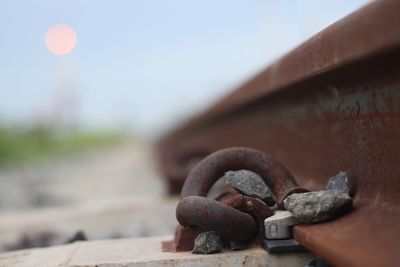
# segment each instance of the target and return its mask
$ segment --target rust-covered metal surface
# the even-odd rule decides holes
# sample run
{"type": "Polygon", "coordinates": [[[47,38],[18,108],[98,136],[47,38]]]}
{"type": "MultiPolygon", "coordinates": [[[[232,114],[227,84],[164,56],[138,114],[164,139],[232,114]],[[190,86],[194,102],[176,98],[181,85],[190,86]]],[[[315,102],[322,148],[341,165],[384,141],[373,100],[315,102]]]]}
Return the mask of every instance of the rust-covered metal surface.
{"type": "Polygon", "coordinates": [[[224,149],[213,153],[207,157],[194,167],[188,176],[181,192],[181,197],[192,196],[206,196],[213,184],[229,170],[239,170],[244,169],[253,171],[260,175],[271,188],[276,198],[278,206],[283,207],[283,200],[289,195],[294,193],[307,192],[307,190],[299,187],[291,174],[280,163],[275,161],[268,155],[260,151],[246,148],[234,147],[235,148],[224,149]]]}
{"type": "Polygon", "coordinates": [[[204,231],[214,231],[218,232],[221,238],[225,239],[245,242],[251,240],[255,235],[257,226],[252,216],[237,209],[226,205],[218,201],[199,196],[188,196],[181,200],[177,206],[176,215],[180,224],[185,227],[195,227],[204,231]]]}
{"type": "Polygon", "coordinates": [[[341,170],[346,171],[355,183],[354,210],[340,218],[329,222],[312,225],[295,227],[295,239],[334,266],[397,266],[400,262],[400,79],[400,1],[390,0],[380,0],[372,3],[329,27],[306,42],[251,80],[206,112],[165,137],[159,144],[161,162],[164,167],[169,164],[180,167],[187,151],[193,150],[205,152],[235,146],[245,146],[264,151],[283,164],[293,175],[300,186],[310,190],[322,189],[329,177],[341,170]]]}

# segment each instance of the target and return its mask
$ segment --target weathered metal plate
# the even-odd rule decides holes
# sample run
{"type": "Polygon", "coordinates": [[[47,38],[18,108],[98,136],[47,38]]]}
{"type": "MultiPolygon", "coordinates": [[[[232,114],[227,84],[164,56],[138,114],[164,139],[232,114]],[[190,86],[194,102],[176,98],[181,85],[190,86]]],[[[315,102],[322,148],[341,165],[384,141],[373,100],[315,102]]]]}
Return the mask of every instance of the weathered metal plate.
{"type": "Polygon", "coordinates": [[[400,260],[400,193],[400,78],[400,2],[391,0],[377,1],[334,24],[306,42],[240,88],[204,114],[194,119],[172,133],[160,142],[160,150],[162,155],[171,155],[170,162],[174,162],[174,155],[194,147],[198,150],[210,151],[233,146],[246,146],[265,151],[288,168],[301,186],[311,190],[322,189],[329,178],[341,170],[346,171],[355,182],[354,211],[335,221],[315,225],[295,227],[295,236],[298,241],[334,266],[395,266],[400,260]]]}
{"type": "Polygon", "coordinates": [[[302,252],[307,251],[307,249],[298,243],[296,240],[292,239],[284,239],[280,240],[263,240],[262,243],[263,248],[267,250],[270,254],[278,254],[285,253],[302,252]]]}

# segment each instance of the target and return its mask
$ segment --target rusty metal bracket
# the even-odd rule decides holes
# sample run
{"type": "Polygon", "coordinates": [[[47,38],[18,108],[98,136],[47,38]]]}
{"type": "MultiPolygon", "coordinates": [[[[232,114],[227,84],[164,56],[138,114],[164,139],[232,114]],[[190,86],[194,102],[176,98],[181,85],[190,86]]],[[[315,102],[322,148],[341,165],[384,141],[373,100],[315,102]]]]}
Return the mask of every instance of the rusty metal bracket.
{"type": "Polygon", "coordinates": [[[218,232],[223,239],[235,241],[243,241],[245,242],[250,240],[257,234],[257,224],[252,216],[237,209],[228,206],[220,202],[200,196],[189,196],[182,199],[179,203],[176,209],[176,216],[180,224],[185,227],[193,227],[205,231],[210,231],[210,230],[218,232]]]}
{"type": "Polygon", "coordinates": [[[198,163],[189,174],[183,186],[181,194],[182,198],[189,196],[206,196],[211,186],[229,170],[236,170],[245,169],[253,171],[260,175],[271,189],[275,196],[278,207],[283,208],[283,200],[289,195],[294,193],[307,192],[307,190],[298,186],[292,175],[282,165],[275,161],[267,154],[257,150],[253,149],[236,147],[220,150],[211,154],[198,163]]]}
{"type": "MultiPolygon", "coordinates": [[[[247,169],[258,173],[272,189],[273,192],[279,205],[283,205],[283,200],[292,193],[299,192],[306,192],[307,190],[299,187],[294,179],[286,169],[263,152],[252,149],[244,148],[229,148],[212,153],[197,164],[191,171],[183,186],[181,194],[182,198],[176,209],[176,216],[179,223],[186,228],[190,228],[196,231],[215,231],[220,235],[223,240],[228,241],[251,242],[260,233],[264,233],[263,228],[265,219],[274,213],[268,205],[259,199],[243,195],[233,189],[223,192],[215,201],[206,197],[213,184],[228,171],[233,170],[247,169]]],[[[181,236],[184,230],[180,230],[177,234],[181,236]]],[[[191,236],[190,230],[185,237],[191,236]]],[[[177,244],[176,247],[182,247],[182,244],[177,244]]]]}

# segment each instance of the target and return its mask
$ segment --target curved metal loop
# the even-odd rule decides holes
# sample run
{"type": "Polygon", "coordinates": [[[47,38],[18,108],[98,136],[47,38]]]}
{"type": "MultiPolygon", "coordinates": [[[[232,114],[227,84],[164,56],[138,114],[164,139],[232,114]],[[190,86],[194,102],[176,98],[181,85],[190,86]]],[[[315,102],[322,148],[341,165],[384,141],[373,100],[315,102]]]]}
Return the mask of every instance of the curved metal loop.
{"type": "Polygon", "coordinates": [[[179,203],[176,209],[176,216],[180,224],[185,227],[195,227],[204,231],[217,231],[222,239],[229,240],[240,241],[245,242],[251,240],[258,233],[257,224],[251,215],[240,211],[239,210],[228,206],[220,202],[200,196],[189,196],[182,199],[179,203]]]}
{"type": "Polygon", "coordinates": [[[220,202],[230,207],[234,208],[251,215],[255,219],[258,226],[258,229],[263,230],[264,228],[264,220],[274,214],[273,210],[263,201],[257,198],[251,197],[238,193],[238,194],[231,196],[221,200],[220,202]]]}
{"type": "Polygon", "coordinates": [[[283,208],[283,200],[292,193],[307,192],[308,190],[299,187],[291,174],[279,163],[273,160],[270,156],[263,152],[257,150],[246,148],[237,147],[220,150],[211,154],[198,163],[190,172],[183,186],[181,193],[182,198],[189,196],[206,196],[212,185],[229,170],[237,170],[244,169],[253,171],[260,175],[271,189],[275,196],[275,200],[279,208],[283,208]]]}

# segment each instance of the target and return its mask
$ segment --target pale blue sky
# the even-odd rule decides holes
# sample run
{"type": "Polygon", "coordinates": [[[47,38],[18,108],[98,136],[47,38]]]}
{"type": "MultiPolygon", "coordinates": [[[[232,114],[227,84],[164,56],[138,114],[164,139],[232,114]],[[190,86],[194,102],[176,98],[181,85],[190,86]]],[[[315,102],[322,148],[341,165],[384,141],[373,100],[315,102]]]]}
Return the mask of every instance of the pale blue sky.
{"type": "Polygon", "coordinates": [[[90,0],[0,0],[0,120],[22,122],[34,120],[61,99],[70,99],[74,104],[66,104],[82,125],[105,127],[127,125],[143,133],[156,133],[203,109],[282,55],[325,27],[368,2],[364,0],[291,1],[255,0],[203,0],[199,1],[177,0],[110,1],[90,0]],[[44,37],[49,26],[60,23],[68,24],[76,31],[78,38],[77,46],[69,55],[57,56],[50,53],[44,43],[44,37]]]}

